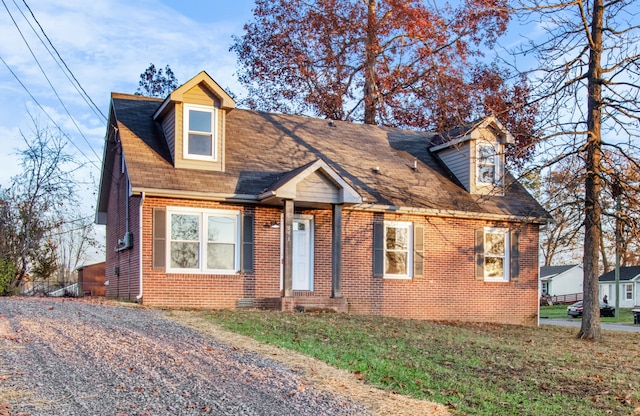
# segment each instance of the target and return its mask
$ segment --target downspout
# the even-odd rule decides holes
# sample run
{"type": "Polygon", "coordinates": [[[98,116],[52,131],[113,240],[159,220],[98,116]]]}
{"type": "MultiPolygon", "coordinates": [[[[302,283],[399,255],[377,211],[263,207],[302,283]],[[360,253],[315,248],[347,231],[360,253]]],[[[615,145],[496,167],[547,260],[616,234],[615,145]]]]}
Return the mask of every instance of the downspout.
{"type": "MultiPolygon", "coordinates": [[[[126,192],[127,194],[125,198],[125,213],[126,217],[125,222],[125,236],[123,239],[127,238],[130,228],[130,215],[129,211],[130,207],[130,199],[131,195],[130,188],[130,182],[128,176],[128,170],[126,173],[126,192]]],[[[131,252],[132,251],[128,250],[127,263],[127,299],[130,300],[131,298],[131,252]]],[[[123,162],[124,162],[124,157],[122,158],[123,162]]]]}
{"type": "Polygon", "coordinates": [[[138,246],[139,252],[139,293],[136,297],[136,301],[140,303],[142,302],[143,290],[143,227],[143,205],[145,198],[145,193],[141,191],[141,196],[139,208],[139,242],[138,246]]]}

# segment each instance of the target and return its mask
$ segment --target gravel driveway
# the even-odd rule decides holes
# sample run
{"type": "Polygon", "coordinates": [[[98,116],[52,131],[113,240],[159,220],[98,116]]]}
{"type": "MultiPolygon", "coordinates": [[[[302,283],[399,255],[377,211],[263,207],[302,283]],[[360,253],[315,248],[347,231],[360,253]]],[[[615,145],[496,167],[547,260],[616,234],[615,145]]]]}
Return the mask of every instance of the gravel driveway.
{"type": "Polygon", "coordinates": [[[302,375],[275,362],[217,341],[212,337],[165,318],[160,311],[89,303],[77,300],[41,298],[0,298],[0,415],[238,415],[367,415],[367,410],[350,399],[313,388],[302,375]]]}

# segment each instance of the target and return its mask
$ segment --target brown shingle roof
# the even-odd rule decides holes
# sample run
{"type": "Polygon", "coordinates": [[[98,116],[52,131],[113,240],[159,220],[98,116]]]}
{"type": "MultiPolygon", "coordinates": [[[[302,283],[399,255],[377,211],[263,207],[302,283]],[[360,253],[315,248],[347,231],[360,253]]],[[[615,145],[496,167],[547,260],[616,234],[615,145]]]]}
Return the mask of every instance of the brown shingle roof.
{"type": "Polygon", "coordinates": [[[516,181],[510,185],[504,196],[485,196],[469,194],[427,148],[436,135],[429,133],[318,119],[302,116],[274,114],[240,109],[231,110],[226,117],[225,172],[216,172],[173,168],[170,153],[160,127],[151,117],[162,101],[157,99],[113,93],[112,100],[133,189],[165,189],[170,191],[218,194],[258,195],[293,170],[319,159],[324,160],[363,197],[364,203],[422,209],[448,210],[522,217],[546,218],[547,214],[533,198],[516,181]],[[412,169],[417,159],[417,170],[412,169]]]}

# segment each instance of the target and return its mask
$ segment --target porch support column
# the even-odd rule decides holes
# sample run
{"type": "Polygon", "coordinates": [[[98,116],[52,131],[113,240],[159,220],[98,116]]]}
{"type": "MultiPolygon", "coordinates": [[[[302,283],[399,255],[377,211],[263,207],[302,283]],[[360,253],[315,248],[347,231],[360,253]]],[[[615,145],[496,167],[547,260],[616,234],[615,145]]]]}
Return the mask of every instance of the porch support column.
{"type": "Polygon", "coordinates": [[[334,204],[332,207],[332,279],[331,294],[332,298],[342,298],[342,278],[341,274],[342,266],[342,209],[343,208],[342,204],[334,204]]]}
{"type": "Polygon", "coordinates": [[[284,216],[283,223],[284,232],[283,255],[283,263],[284,297],[291,297],[293,294],[292,286],[293,270],[293,260],[292,256],[293,246],[293,227],[294,205],[293,200],[285,199],[283,212],[284,216]]]}

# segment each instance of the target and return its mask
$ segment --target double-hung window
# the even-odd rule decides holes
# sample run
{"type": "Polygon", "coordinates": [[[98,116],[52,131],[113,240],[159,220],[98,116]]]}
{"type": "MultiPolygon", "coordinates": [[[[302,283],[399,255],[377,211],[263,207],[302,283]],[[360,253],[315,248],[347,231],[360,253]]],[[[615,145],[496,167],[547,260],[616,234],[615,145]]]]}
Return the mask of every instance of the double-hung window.
{"type": "Polygon", "coordinates": [[[625,284],[625,299],[628,300],[633,300],[633,284],[625,284]]]}
{"type": "Polygon", "coordinates": [[[413,245],[412,240],[412,222],[390,222],[388,221],[384,223],[384,277],[389,278],[412,278],[412,249],[413,245]]]}
{"type": "Polygon", "coordinates": [[[496,150],[497,148],[497,144],[485,143],[479,143],[477,146],[476,169],[477,173],[477,178],[476,180],[477,184],[486,185],[493,185],[498,183],[500,178],[501,172],[500,159],[496,150]]]}
{"type": "Polygon", "coordinates": [[[509,281],[509,230],[504,228],[485,228],[484,237],[484,277],[485,281],[509,281]]]}
{"type": "Polygon", "coordinates": [[[167,234],[168,238],[167,256],[168,272],[186,272],[223,274],[234,273],[239,270],[240,258],[240,248],[238,242],[238,238],[240,230],[239,221],[239,212],[227,210],[199,210],[183,208],[168,208],[167,234]]]}
{"type": "Polygon", "coordinates": [[[184,158],[215,161],[217,160],[217,152],[216,115],[215,108],[210,107],[184,104],[184,158]]]}

